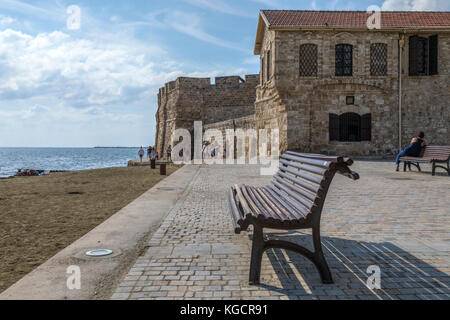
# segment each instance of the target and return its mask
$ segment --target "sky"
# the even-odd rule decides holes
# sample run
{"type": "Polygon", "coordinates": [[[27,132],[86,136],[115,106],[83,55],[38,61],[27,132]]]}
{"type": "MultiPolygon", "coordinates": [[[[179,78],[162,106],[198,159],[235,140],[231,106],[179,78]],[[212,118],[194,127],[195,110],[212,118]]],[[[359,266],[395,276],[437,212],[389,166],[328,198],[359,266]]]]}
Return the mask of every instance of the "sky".
{"type": "Polygon", "coordinates": [[[209,77],[259,73],[259,59],[253,52],[259,9],[338,10],[365,10],[373,4],[385,10],[450,10],[450,1],[446,0],[207,0],[100,0],[92,1],[70,0],[38,0],[34,1],[0,0],[0,147],[72,147],[153,145],[155,138],[155,115],[157,108],[157,93],[159,88],[180,76],[209,77]]]}

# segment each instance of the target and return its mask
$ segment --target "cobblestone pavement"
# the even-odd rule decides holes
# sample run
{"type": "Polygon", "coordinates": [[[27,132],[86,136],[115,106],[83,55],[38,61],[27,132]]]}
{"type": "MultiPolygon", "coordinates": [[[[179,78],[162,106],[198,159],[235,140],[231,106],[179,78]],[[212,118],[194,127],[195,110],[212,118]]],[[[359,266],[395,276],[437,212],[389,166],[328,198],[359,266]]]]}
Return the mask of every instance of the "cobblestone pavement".
{"type": "MultiPolygon", "coordinates": [[[[408,172],[394,172],[392,163],[377,161],[358,161],[351,168],[360,173],[361,179],[355,182],[338,174],[333,182],[323,211],[321,231],[325,254],[336,284],[323,285],[312,263],[301,256],[284,250],[272,249],[263,255],[261,286],[248,286],[248,277],[252,231],[238,235],[233,233],[226,192],[230,186],[236,183],[263,185],[270,181],[270,177],[261,177],[257,166],[202,166],[183,196],[148,243],[149,247],[146,253],[139,258],[113,294],[111,299],[446,299],[450,299],[450,178],[442,174],[432,178],[428,167],[424,173],[408,172]],[[365,285],[370,274],[366,271],[371,264],[381,267],[381,290],[371,290],[365,285]]],[[[312,249],[310,232],[306,231],[279,231],[266,229],[266,238],[284,238],[312,249]]]]}

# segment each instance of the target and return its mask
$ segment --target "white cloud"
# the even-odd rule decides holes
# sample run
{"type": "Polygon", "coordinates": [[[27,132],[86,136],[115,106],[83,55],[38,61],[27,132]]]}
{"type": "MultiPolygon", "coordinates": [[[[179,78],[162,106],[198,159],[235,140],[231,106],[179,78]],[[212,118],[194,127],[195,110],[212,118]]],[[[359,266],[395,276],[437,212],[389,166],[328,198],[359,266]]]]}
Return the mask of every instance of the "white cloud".
{"type": "Polygon", "coordinates": [[[58,31],[47,33],[41,33],[35,36],[9,29],[0,32],[0,99],[4,100],[43,97],[64,101],[67,105],[81,107],[110,104],[127,103],[149,99],[156,91],[157,87],[179,73],[176,69],[166,70],[165,65],[175,65],[170,61],[164,64],[164,59],[156,59],[147,52],[136,50],[131,47],[119,43],[111,44],[101,43],[90,40],[74,38],[68,34],[58,31]]]}
{"type": "Polygon", "coordinates": [[[385,0],[382,6],[382,10],[392,11],[396,10],[417,11],[446,11],[450,9],[450,2],[447,0],[385,0]]]}
{"type": "Polygon", "coordinates": [[[8,16],[5,16],[0,14],[0,27],[2,26],[6,26],[11,24],[15,22],[16,21],[15,19],[8,16]]]}

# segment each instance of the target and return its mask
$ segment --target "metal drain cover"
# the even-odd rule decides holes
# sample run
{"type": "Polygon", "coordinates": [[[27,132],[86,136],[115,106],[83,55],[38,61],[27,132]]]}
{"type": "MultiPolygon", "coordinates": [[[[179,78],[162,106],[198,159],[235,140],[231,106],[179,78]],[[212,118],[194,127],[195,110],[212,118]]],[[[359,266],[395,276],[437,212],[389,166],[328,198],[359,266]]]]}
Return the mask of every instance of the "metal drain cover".
{"type": "Polygon", "coordinates": [[[92,250],[88,251],[85,253],[87,256],[96,257],[101,257],[110,255],[114,252],[112,250],[106,249],[95,249],[97,250],[92,250]]]}

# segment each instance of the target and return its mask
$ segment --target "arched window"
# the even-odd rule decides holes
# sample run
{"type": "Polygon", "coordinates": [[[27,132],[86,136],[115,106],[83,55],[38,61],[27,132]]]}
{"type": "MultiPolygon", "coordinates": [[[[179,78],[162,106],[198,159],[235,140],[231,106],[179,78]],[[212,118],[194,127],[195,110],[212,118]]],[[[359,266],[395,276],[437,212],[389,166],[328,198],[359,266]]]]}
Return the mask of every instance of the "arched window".
{"type": "Polygon", "coordinates": [[[366,114],[362,116],[356,113],[353,113],[345,113],[339,116],[335,114],[329,114],[329,140],[332,141],[352,142],[361,141],[371,141],[371,114],[366,114]]]}
{"type": "Polygon", "coordinates": [[[373,43],[370,47],[370,70],[371,76],[387,76],[387,44],[383,43],[373,43]]]}
{"type": "Polygon", "coordinates": [[[353,46],[349,44],[338,44],[335,48],[335,57],[336,55],[335,64],[335,75],[338,76],[352,76],[352,62],[353,57],[352,54],[353,46]]]}
{"type": "Polygon", "coordinates": [[[317,64],[318,50],[317,45],[313,44],[304,44],[300,46],[300,58],[299,60],[300,64],[299,68],[300,72],[300,76],[305,77],[313,77],[317,76],[318,62],[317,64]]]}

